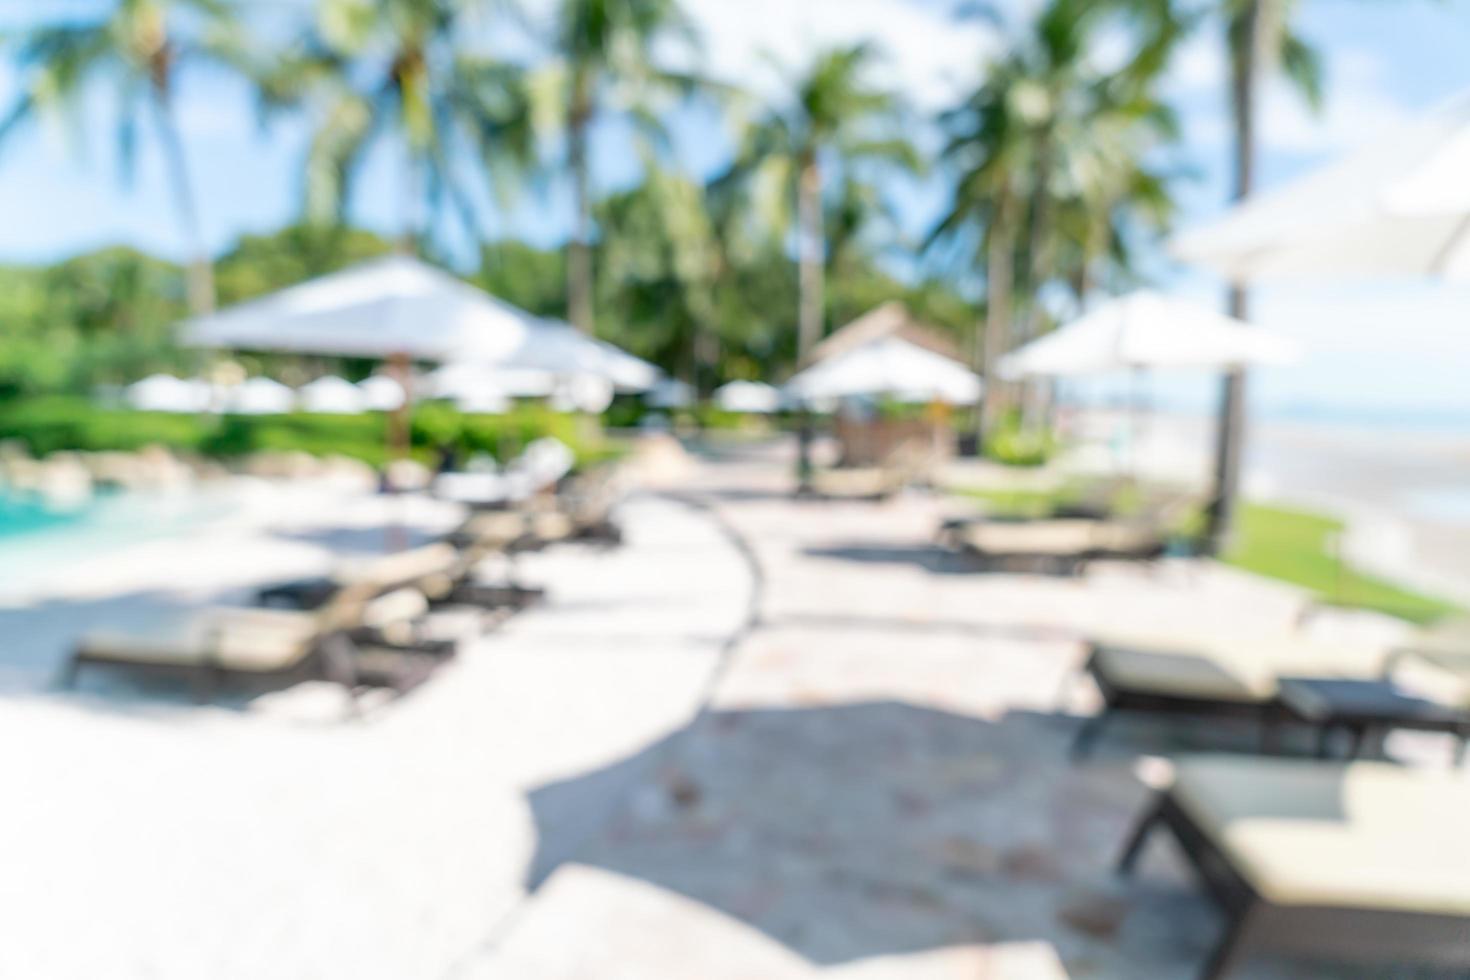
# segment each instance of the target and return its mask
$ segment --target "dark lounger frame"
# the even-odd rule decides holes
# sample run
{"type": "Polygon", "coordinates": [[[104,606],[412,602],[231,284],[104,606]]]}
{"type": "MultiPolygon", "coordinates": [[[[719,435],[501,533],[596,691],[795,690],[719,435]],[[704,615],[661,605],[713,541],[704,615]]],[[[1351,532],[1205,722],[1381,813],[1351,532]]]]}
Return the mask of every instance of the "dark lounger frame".
{"type": "Polygon", "coordinates": [[[1226,916],[1225,930],[1199,973],[1199,980],[1222,980],[1251,953],[1261,950],[1362,964],[1403,963],[1470,972],[1470,917],[1431,914],[1386,909],[1283,905],[1266,901],[1245,879],[1167,790],[1157,795],[1132,831],[1118,863],[1118,874],[1130,876],[1153,830],[1162,826],[1171,832],[1204,887],[1226,916]]]}

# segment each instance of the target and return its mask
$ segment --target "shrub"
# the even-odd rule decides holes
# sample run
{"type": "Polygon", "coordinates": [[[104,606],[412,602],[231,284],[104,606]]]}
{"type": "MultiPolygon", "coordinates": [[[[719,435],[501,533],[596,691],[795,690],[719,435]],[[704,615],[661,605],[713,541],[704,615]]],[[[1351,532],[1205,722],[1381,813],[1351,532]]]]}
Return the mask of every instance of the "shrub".
{"type": "MultiPolygon", "coordinates": [[[[83,397],[46,397],[0,402],[0,439],[18,440],[37,456],[64,450],[97,451],[113,450],[132,451],[154,443],[178,451],[229,459],[261,451],[297,451],[317,455],[345,455],[380,467],[387,459],[387,419],[383,414],[345,415],[294,414],[277,416],[185,415],[98,407],[83,397]]],[[[414,456],[430,462],[439,447],[450,446],[464,453],[486,452],[503,460],[513,456],[532,440],[551,435],[570,445],[582,462],[606,458],[608,452],[596,422],[556,412],[542,406],[522,406],[502,416],[463,415],[449,405],[419,405],[412,418],[410,442],[414,456]]]]}
{"type": "Polygon", "coordinates": [[[1030,429],[1025,426],[1019,413],[1014,412],[1005,416],[987,433],[983,442],[983,450],[986,457],[1005,465],[1021,467],[1038,467],[1046,464],[1057,451],[1057,439],[1050,429],[1030,429]]]}

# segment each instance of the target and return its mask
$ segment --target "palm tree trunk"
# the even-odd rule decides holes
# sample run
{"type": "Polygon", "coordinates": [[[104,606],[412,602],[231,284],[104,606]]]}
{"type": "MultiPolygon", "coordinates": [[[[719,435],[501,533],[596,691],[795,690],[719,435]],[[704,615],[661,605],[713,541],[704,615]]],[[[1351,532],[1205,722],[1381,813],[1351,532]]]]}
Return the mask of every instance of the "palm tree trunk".
{"type": "Polygon", "coordinates": [[[589,336],[595,334],[595,315],[593,303],[593,272],[590,242],[592,222],[588,152],[589,129],[592,115],[584,84],[580,79],[575,85],[568,134],[569,167],[573,181],[574,225],[567,258],[568,317],[576,327],[589,336]]]}
{"type": "MultiPolygon", "coordinates": [[[[1257,36],[1261,13],[1261,0],[1252,0],[1230,31],[1231,45],[1231,104],[1235,133],[1233,160],[1234,200],[1242,201],[1252,193],[1254,183],[1256,128],[1256,96],[1259,48],[1257,36]]],[[[1213,496],[1210,507],[1209,537],[1216,552],[1224,546],[1231,530],[1239,490],[1246,421],[1246,376],[1244,370],[1237,369],[1226,373],[1222,380],[1220,406],[1217,423],[1213,496]]],[[[1248,296],[1243,284],[1235,283],[1229,289],[1227,297],[1228,313],[1243,320],[1248,315],[1248,296]]]]}
{"type": "Polygon", "coordinates": [[[999,195],[988,243],[986,283],[987,308],[979,369],[984,377],[985,385],[977,435],[977,443],[983,440],[996,424],[1004,405],[1004,390],[996,371],[1000,359],[1006,352],[1012,326],[1012,296],[1014,285],[1015,227],[1015,197],[1004,188],[999,195]]]}
{"type": "Polygon", "coordinates": [[[182,139],[173,113],[170,93],[166,88],[154,87],[152,103],[177,214],[190,256],[186,284],[189,313],[197,316],[212,312],[215,306],[215,292],[212,266],[203,234],[196,199],[182,139]]]}
{"type": "Polygon", "coordinates": [[[811,352],[822,337],[825,305],[823,255],[822,177],[820,167],[814,156],[806,156],[800,169],[798,190],[799,232],[799,320],[798,349],[799,363],[805,365],[811,352]]]}

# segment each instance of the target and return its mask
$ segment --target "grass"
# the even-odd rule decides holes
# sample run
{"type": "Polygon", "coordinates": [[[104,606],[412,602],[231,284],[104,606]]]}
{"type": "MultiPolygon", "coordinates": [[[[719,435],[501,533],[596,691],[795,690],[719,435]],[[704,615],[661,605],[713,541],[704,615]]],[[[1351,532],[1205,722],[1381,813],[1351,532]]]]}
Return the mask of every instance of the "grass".
{"type": "Polygon", "coordinates": [[[1311,512],[1246,502],[1240,509],[1235,541],[1224,557],[1226,564],[1305,588],[1326,604],[1381,612],[1422,625],[1461,611],[1455,604],[1405,588],[1357,570],[1338,559],[1335,540],[1345,527],[1341,521],[1311,512]]]}
{"type": "MultiPolygon", "coordinates": [[[[1421,626],[1463,611],[1453,603],[1409,589],[1362,572],[1339,560],[1336,540],[1346,526],[1339,520],[1309,511],[1245,502],[1239,511],[1234,543],[1222,558],[1225,564],[1306,589],[1325,605],[1382,612],[1421,626]]],[[[1057,489],[955,489],[957,495],[982,502],[992,513],[1022,516],[1042,516],[1077,497],[1076,486],[1057,489]]]]}

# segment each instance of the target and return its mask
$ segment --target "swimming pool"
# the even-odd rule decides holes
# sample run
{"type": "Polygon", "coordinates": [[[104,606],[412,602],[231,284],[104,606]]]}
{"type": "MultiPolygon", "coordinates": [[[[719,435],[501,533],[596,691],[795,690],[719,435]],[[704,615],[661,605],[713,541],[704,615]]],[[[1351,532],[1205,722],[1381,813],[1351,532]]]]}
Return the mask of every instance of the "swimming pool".
{"type": "Polygon", "coordinates": [[[76,508],[52,506],[36,495],[0,492],[0,589],[33,583],[39,578],[107,552],[141,542],[182,533],[226,513],[229,501],[214,493],[102,493],[76,508]]]}

